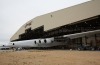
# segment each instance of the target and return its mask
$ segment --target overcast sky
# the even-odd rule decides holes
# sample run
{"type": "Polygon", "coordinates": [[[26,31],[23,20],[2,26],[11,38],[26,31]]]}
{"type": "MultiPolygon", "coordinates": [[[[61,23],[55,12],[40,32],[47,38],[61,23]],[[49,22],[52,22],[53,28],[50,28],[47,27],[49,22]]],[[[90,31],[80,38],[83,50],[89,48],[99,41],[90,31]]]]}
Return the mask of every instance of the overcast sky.
{"type": "Polygon", "coordinates": [[[77,4],[84,3],[82,2],[91,1],[89,0],[0,0],[0,42],[4,42],[8,43],[12,35],[24,24],[29,20],[37,16],[38,16],[51,12],[65,8],[76,5],[77,4]]]}

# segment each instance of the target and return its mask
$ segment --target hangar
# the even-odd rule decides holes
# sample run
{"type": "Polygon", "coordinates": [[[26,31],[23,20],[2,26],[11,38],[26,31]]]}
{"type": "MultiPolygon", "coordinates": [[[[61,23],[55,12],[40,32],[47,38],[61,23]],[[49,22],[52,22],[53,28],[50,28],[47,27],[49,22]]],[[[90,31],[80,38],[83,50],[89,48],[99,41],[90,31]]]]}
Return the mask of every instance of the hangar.
{"type": "MultiPolygon", "coordinates": [[[[45,38],[56,37],[64,35],[68,35],[73,34],[85,32],[92,31],[100,30],[100,0],[93,0],[77,5],[67,8],[53,12],[39,16],[36,17],[30,20],[23,25],[22,26],[11,38],[10,40],[11,42],[16,41],[29,40],[34,39],[45,38]]],[[[100,34],[99,32],[94,34],[89,35],[85,35],[85,36],[72,39],[71,39],[70,43],[70,47],[72,48],[76,48],[78,44],[83,44],[93,46],[99,46],[100,48],[100,34]]]]}

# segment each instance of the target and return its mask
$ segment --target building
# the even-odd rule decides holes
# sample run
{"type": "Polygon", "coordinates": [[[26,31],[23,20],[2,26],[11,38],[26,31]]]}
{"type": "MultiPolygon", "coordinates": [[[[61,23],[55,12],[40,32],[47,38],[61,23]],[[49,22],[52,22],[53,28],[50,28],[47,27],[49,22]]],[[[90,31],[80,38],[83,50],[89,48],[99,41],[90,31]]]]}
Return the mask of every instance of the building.
{"type": "MultiPolygon", "coordinates": [[[[33,39],[44,38],[55,37],[59,36],[72,34],[84,32],[98,30],[100,30],[100,0],[94,0],[87,2],[74,6],[60,10],[53,12],[43,15],[37,17],[31,20],[26,23],[11,37],[10,41],[15,41],[28,40],[33,39]]],[[[84,37],[77,38],[75,39],[71,39],[70,46],[74,48],[76,47],[76,45],[80,44],[84,44],[94,46],[100,46],[100,34],[98,33],[99,34],[87,35],[84,37]]]]}

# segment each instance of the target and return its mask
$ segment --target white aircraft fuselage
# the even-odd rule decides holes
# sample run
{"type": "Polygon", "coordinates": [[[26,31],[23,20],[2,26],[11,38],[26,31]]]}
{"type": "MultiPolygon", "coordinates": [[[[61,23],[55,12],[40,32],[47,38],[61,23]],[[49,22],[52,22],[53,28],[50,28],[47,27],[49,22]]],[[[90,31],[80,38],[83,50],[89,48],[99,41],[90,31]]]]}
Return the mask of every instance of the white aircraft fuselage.
{"type": "Polygon", "coordinates": [[[66,45],[65,41],[64,43],[60,42],[58,42],[54,41],[54,38],[46,38],[44,39],[36,39],[28,40],[20,41],[10,42],[9,45],[11,47],[49,47],[61,45],[66,45]]]}

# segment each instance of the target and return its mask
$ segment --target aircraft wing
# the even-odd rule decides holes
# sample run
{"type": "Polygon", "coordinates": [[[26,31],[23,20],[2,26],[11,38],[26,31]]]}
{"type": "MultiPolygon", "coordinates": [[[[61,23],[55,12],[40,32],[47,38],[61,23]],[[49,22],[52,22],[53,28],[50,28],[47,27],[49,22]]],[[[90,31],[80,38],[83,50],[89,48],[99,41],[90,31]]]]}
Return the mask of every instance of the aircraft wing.
{"type": "Polygon", "coordinates": [[[62,36],[65,37],[72,39],[82,37],[90,35],[94,35],[100,33],[100,30],[93,30],[95,31],[91,31],[78,33],[66,35],[62,36]]]}

